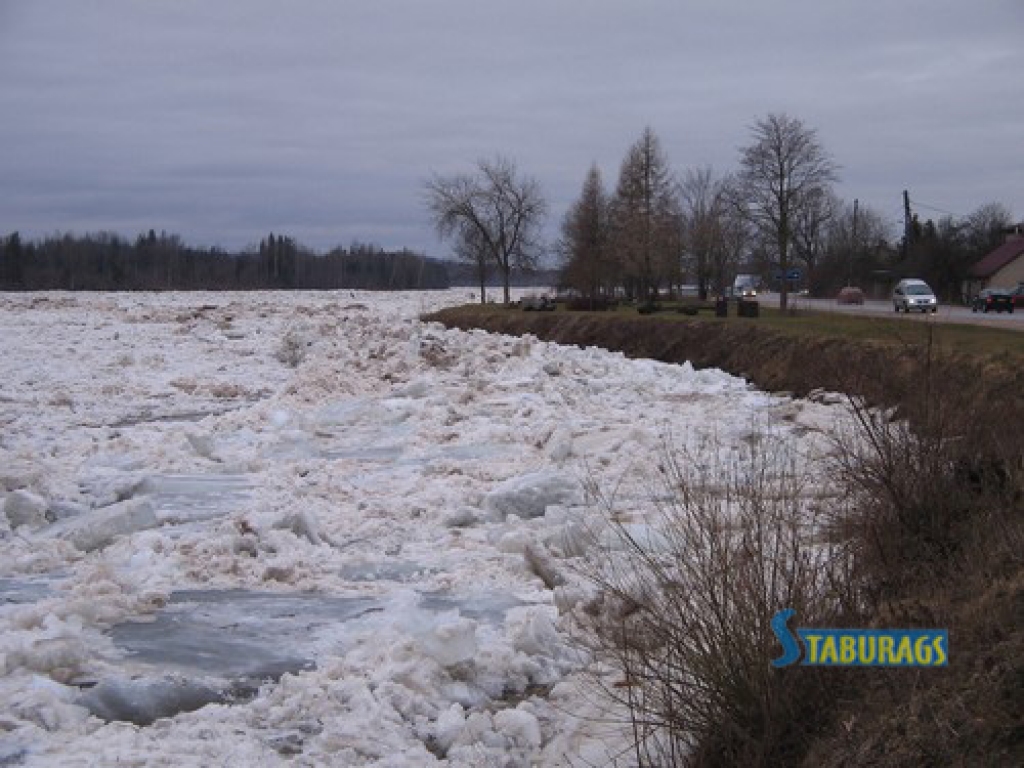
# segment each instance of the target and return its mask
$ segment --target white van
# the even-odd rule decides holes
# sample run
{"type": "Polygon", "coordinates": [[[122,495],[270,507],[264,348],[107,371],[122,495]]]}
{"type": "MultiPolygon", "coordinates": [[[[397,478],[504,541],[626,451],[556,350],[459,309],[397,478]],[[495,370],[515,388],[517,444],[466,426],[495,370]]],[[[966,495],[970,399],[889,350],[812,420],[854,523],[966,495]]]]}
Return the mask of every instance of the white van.
{"type": "Polygon", "coordinates": [[[937,299],[932,290],[922,279],[905,279],[900,281],[894,289],[892,298],[895,312],[903,311],[907,313],[913,310],[933,313],[937,311],[937,299]]]}
{"type": "Polygon", "coordinates": [[[738,298],[751,298],[756,297],[760,282],[759,278],[755,275],[751,274],[740,274],[735,277],[733,288],[733,295],[738,298]]]}

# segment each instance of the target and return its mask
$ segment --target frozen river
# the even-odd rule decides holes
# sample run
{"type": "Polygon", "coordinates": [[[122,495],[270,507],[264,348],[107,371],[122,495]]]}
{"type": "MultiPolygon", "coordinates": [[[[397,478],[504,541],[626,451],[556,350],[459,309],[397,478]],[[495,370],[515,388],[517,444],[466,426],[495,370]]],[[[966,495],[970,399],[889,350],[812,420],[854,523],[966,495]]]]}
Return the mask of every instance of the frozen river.
{"type": "Polygon", "coordinates": [[[216,765],[543,766],[607,764],[624,749],[626,735],[589,684],[592,661],[574,637],[572,611],[590,592],[576,564],[590,556],[606,522],[586,488],[615,489],[616,513],[640,525],[653,502],[652,470],[666,444],[727,454],[766,436],[797,447],[809,468],[829,450],[825,433],[844,415],[840,407],[766,394],[721,371],[628,360],[618,354],[424,325],[420,313],[472,298],[466,290],[431,293],[0,294],[0,491],[0,765],[216,765]]]}

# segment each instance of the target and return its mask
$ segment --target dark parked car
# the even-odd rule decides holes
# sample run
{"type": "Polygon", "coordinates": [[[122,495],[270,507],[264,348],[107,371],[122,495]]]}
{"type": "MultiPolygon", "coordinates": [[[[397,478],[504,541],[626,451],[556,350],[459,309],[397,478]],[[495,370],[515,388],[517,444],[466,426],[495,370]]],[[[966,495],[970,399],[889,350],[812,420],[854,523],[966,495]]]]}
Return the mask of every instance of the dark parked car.
{"type": "Polygon", "coordinates": [[[991,311],[1000,312],[1006,311],[1012,313],[1014,310],[1014,298],[1009,290],[997,288],[988,288],[981,291],[972,301],[971,306],[972,312],[976,312],[981,311],[987,313],[991,311]]]}
{"type": "Polygon", "coordinates": [[[1014,307],[1019,308],[1024,307],[1024,284],[1020,284],[1012,292],[1014,307]]]}

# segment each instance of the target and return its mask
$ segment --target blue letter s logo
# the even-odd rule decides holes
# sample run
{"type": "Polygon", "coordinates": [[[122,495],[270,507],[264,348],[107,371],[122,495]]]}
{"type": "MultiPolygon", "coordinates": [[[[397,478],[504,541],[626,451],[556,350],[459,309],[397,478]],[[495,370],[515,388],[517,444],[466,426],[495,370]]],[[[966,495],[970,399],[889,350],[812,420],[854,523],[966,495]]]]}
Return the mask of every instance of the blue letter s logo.
{"type": "Polygon", "coordinates": [[[777,613],[771,621],[771,627],[781,643],[783,650],[783,655],[771,662],[774,667],[784,667],[797,662],[803,653],[797,640],[787,627],[787,622],[796,612],[792,609],[785,609],[777,613]]]}

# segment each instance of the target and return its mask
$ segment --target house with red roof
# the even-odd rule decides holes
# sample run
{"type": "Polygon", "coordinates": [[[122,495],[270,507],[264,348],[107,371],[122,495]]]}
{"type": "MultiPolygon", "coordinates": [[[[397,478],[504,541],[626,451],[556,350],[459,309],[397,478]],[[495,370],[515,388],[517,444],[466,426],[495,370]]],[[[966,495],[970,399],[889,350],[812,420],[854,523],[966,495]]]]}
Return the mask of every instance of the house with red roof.
{"type": "Polygon", "coordinates": [[[1004,243],[983,257],[969,269],[968,278],[964,286],[964,296],[975,296],[982,288],[997,287],[1013,289],[1019,285],[1024,285],[1024,222],[1008,229],[1004,243]]]}

